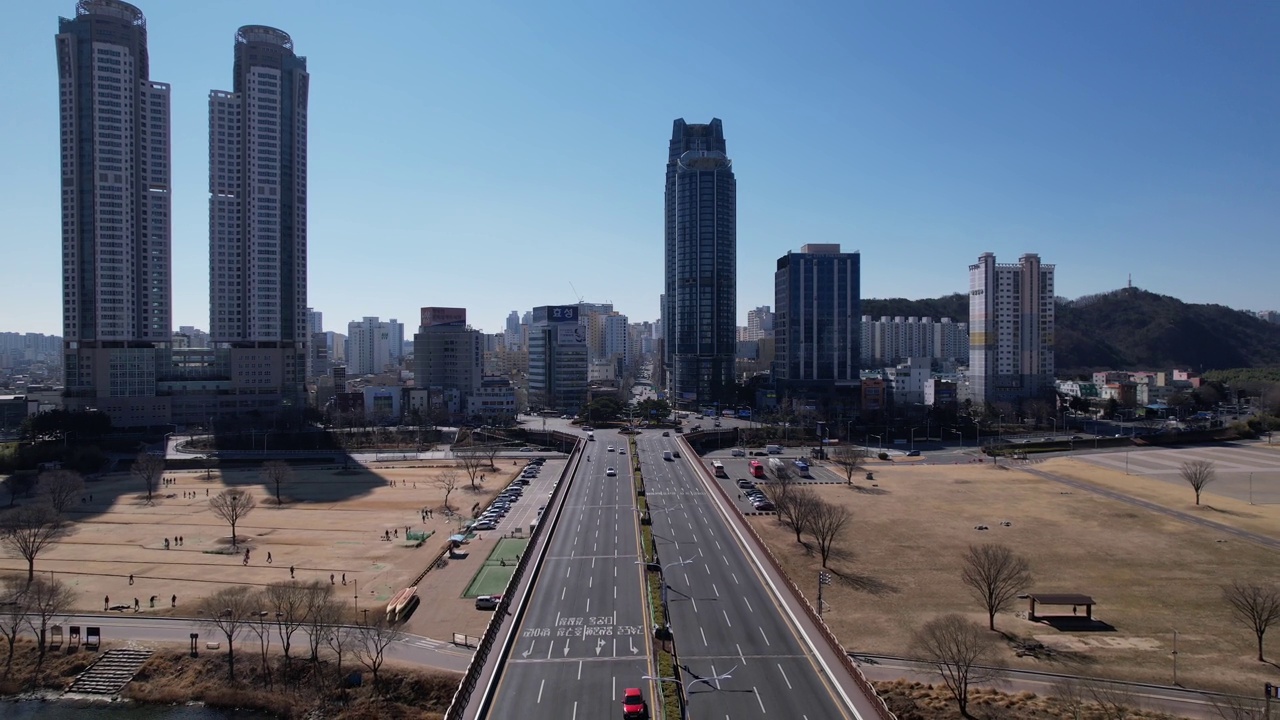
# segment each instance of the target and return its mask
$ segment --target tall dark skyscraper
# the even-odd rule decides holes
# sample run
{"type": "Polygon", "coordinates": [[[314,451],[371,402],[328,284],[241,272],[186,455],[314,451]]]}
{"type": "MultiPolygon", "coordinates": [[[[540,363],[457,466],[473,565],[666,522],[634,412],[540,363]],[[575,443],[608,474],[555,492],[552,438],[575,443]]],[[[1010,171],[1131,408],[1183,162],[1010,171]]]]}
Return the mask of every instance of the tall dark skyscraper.
{"type": "Polygon", "coordinates": [[[721,121],[713,118],[710,124],[688,124],[682,119],[675,120],[666,170],[665,211],[665,357],[671,400],[679,406],[690,407],[732,402],[736,340],[736,182],[727,150],[721,121]]]}
{"type": "Polygon", "coordinates": [[[256,396],[239,404],[259,410],[302,400],[309,336],[307,306],[307,121],[309,81],[305,58],[297,56],[289,34],[267,26],[243,26],[235,33],[233,91],[211,91],[209,98],[210,286],[210,333],[216,347],[235,348],[231,371],[238,377],[252,378],[256,388],[243,387],[240,392],[256,396]]]}
{"type": "Polygon", "coordinates": [[[150,80],[146,20],[138,7],[115,0],[80,0],[74,18],[61,18],[55,39],[59,80],[65,383],[68,408],[93,406],[111,414],[117,425],[148,422],[155,396],[157,350],[167,348],[171,340],[170,86],[150,80]]]}
{"type": "Polygon", "coordinates": [[[807,244],[798,253],[790,252],[778,259],[775,275],[775,312],[773,322],[775,345],[774,373],[778,386],[788,392],[825,394],[840,386],[853,387],[859,383],[861,331],[860,284],[860,255],[856,253],[841,253],[839,244],[807,244]]]}

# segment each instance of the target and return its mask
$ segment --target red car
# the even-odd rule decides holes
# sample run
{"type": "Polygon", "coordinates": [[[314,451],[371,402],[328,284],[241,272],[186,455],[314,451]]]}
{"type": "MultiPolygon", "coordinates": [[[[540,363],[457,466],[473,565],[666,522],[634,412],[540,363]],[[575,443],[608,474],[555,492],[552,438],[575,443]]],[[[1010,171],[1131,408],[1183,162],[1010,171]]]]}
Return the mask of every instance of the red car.
{"type": "Polygon", "coordinates": [[[649,714],[641,690],[637,688],[629,688],[624,690],[624,695],[622,700],[623,708],[623,720],[648,720],[649,714]]]}

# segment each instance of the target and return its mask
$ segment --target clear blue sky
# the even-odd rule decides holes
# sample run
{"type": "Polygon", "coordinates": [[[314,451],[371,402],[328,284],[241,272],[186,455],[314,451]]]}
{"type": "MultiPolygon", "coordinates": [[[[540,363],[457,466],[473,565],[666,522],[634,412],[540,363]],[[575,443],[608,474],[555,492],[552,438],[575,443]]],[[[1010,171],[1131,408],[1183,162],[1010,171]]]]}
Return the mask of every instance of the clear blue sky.
{"type": "MultiPolygon", "coordinates": [[[[808,242],[836,242],[862,253],[863,296],[920,298],[967,290],[967,265],[988,250],[1005,262],[1031,251],[1057,266],[1058,293],[1072,297],[1134,284],[1157,292],[1245,309],[1280,309],[1274,280],[1280,253],[1280,4],[1273,2],[628,2],[332,2],[328,0],[142,0],[149,27],[152,79],[173,84],[175,323],[207,328],[207,93],[230,88],[233,36],[240,24],[269,24],[289,32],[310,69],[310,301],[333,331],[364,315],[398,318],[413,328],[420,305],[465,306],[473,325],[497,332],[508,311],[575,300],[610,301],[634,320],[655,319],[662,282],[663,173],[672,120],[722,118],[738,181],[739,324],[751,306],[771,304],[775,258],[808,242]]],[[[0,330],[61,333],[56,75],[53,40],[59,17],[74,14],[73,0],[8,2],[0,35],[5,87],[0,126],[3,279],[0,283],[0,330]]]]}

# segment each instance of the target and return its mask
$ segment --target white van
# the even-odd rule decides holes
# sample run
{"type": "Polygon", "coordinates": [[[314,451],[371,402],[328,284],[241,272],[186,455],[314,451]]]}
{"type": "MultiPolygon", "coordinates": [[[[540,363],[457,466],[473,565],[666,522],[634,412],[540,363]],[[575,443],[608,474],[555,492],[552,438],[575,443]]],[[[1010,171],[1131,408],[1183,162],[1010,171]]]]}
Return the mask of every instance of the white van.
{"type": "Polygon", "coordinates": [[[673,461],[672,451],[663,451],[663,461],[673,461]]]}

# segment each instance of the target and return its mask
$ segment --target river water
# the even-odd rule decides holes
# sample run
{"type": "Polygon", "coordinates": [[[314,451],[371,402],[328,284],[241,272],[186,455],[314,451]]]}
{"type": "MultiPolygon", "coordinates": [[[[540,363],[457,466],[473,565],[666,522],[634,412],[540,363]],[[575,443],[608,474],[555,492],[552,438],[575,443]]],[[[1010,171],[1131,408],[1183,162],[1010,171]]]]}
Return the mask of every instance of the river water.
{"type": "Polygon", "coordinates": [[[46,702],[34,701],[0,701],[0,718],[7,720],[123,720],[271,720],[272,716],[238,710],[224,710],[198,706],[172,706],[136,705],[125,703],[81,702],[55,701],[46,702]]]}

